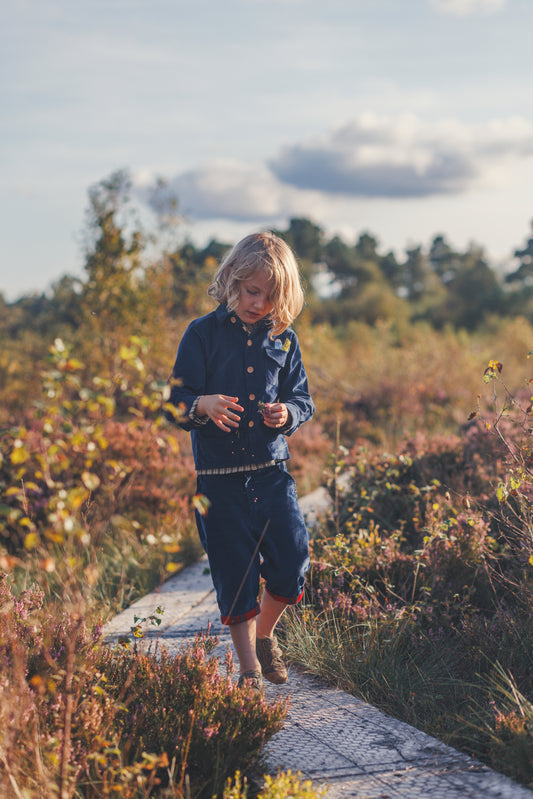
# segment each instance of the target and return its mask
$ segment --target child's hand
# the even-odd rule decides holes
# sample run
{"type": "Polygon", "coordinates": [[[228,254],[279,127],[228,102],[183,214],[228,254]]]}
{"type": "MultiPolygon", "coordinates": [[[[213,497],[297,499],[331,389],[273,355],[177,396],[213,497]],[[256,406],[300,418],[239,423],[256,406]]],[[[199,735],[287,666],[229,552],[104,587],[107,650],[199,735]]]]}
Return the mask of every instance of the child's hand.
{"type": "Polygon", "coordinates": [[[230,432],[230,428],[239,428],[240,416],[237,414],[243,412],[244,408],[238,404],[238,397],[231,397],[224,395],[202,395],[199,399],[196,410],[199,416],[208,416],[218,427],[226,432],[230,432]]]}
{"type": "Polygon", "coordinates": [[[268,428],[277,428],[285,426],[289,419],[289,411],[284,403],[265,403],[262,411],[264,423],[268,428]]]}

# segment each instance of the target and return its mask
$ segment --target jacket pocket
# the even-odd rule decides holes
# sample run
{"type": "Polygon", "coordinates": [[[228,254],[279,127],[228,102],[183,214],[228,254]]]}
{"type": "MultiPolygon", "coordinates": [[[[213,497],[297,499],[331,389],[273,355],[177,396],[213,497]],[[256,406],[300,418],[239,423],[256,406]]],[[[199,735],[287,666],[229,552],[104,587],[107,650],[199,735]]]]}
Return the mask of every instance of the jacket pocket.
{"type": "Polygon", "coordinates": [[[280,370],[284,367],[287,359],[287,352],[277,348],[271,347],[266,347],[264,351],[266,356],[265,361],[265,368],[266,386],[271,387],[277,385],[280,370]]]}

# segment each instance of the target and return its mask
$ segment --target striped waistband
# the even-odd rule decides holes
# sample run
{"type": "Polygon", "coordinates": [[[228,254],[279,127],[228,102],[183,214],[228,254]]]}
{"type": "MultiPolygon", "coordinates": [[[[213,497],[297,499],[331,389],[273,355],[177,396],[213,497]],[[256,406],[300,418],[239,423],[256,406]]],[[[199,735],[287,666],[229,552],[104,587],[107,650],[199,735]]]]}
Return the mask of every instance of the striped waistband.
{"type": "Polygon", "coordinates": [[[278,459],[258,464],[250,464],[245,466],[231,467],[218,467],[207,469],[197,469],[197,475],[201,476],[210,475],[222,475],[252,472],[262,469],[274,466],[286,459],[278,459]]]}

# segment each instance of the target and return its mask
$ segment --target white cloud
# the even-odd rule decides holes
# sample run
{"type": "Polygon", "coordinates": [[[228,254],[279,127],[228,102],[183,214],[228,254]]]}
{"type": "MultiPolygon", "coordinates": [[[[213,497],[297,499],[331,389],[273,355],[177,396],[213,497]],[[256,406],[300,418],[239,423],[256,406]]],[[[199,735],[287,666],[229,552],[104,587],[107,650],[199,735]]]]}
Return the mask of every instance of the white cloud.
{"type": "Polygon", "coordinates": [[[468,126],[453,120],[443,120],[429,125],[411,115],[392,117],[363,114],[352,122],[323,136],[314,138],[283,148],[279,155],[270,162],[271,169],[280,180],[295,187],[340,195],[372,197],[418,197],[458,193],[473,185],[483,176],[488,161],[533,156],[533,125],[520,118],[496,121],[483,126],[468,126]]]}
{"type": "Polygon", "coordinates": [[[463,17],[473,14],[491,14],[501,10],[505,7],[507,0],[430,0],[430,6],[440,13],[463,17]]]}
{"type": "Polygon", "coordinates": [[[142,197],[152,207],[164,208],[165,196],[178,198],[180,213],[192,219],[221,219],[237,221],[270,223],[293,216],[303,215],[320,218],[333,200],[423,198],[456,195],[490,184],[504,184],[509,166],[533,157],[533,124],[519,117],[493,121],[483,125],[467,125],[454,120],[444,120],[429,124],[412,115],[382,116],[366,113],[340,128],[283,148],[267,165],[246,163],[236,160],[213,161],[170,178],[165,189],[154,203],[149,187],[153,180],[148,173],[139,173],[135,182],[142,197]]]}
{"type": "MultiPolygon", "coordinates": [[[[245,222],[264,221],[275,221],[297,213],[315,213],[322,204],[318,195],[313,192],[306,192],[281,183],[267,167],[234,160],[220,160],[205,164],[196,169],[185,172],[169,180],[163,192],[159,192],[158,201],[148,203],[160,207],[165,194],[170,198],[177,196],[180,214],[197,219],[228,219],[245,222]]],[[[145,172],[135,180],[145,200],[150,194],[147,176],[145,172]]]]}

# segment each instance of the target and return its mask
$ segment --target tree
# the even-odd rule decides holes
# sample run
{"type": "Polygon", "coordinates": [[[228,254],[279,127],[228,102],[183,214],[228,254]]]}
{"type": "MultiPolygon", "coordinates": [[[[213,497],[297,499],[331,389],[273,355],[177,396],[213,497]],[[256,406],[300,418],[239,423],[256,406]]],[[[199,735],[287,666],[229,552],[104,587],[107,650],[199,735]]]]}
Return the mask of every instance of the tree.
{"type": "Polygon", "coordinates": [[[429,251],[429,263],[435,273],[440,279],[445,284],[451,280],[457,270],[460,266],[460,259],[458,255],[448,244],[443,235],[439,235],[434,238],[429,251]]]}
{"type": "Polygon", "coordinates": [[[341,293],[345,292],[349,286],[353,285],[357,281],[358,261],[354,248],[349,246],[338,236],[334,236],[331,240],[327,242],[324,248],[325,263],[332,278],[341,288],[341,293]]]}
{"type": "Polygon", "coordinates": [[[208,302],[206,292],[218,265],[230,245],[211,240],[205,249],[199,250],[190,242],[186,242],[174,252],[169,254],[166,259],[170,269],[172,294],[170,307],[170,311],[173,315],[177,313],[198,315],[204,309],[206,313],[212,303],[208,302]]]}
{"type": "Polygon", "coordinates": [[[428,261],[420,246],[406,250],[406,259],[402,266],[403,280],[403,291],[407,300],[411,302],[417,302],[426,292],[428,287],[429,269],[428,261]]]}
{"type": "Polygon", "coordinates": [[[376,262],[378,260],[377,249],[377,245],[378,243],[376,238],[367,232],[363,232],[360,236],[355,246],[355,250],[356,254],[361,261],[372,261],[376,262]]]}
{"type": "Polygon", "coordinates": [[[303,259],[311,263],[316,263],[322,260],[323,254],[323,229],[308,219],[304,218],[291,218],[287,231],[276,231],[291,247],[299,259],[303,259]]]}
{"type": "Polygon", "coordinates": [[[362,286],[374,282],[383,283],[383,275],[380,269],[380,258],[377,252],[377,240],[367,233],[362,233],[355,246],[348,246],[338,235],[331,239],[324,247],[326,264],[334,280],[341,285],[340,297],[345,298],[360,290],[362,286]]]}
{"type": "Polygon", "coordinates": [[[449,322],[457,328],[462,328],[472,331],[481,325],[489,314],[501,313],[503,308],[503,292],[495,274],[488,264],[481,249],[472,246],[465,254],[455,255],[455,267],[452,275],[445,284],[446,296],[440,304],[433,307],[427,315],[435,326],[440,327],[449,322]]]}
{"type": "Polygon", "coordinates": [[[131,179],[126,171],[117,171],[89,189],[89,206],[87,211],[86,250],[85,271],[87,279],[82,288],[81,299],[85,323],[94,343],[95,339],[112,371],[117,364],[116,359],[124,328],[135,332],[142,321],[146,308],[146,298],[142,281],[144,274],[142,261],[145,239],[130,205],[131,179]]]}
{"type": "Polygon", "coordinates": [[[379,264],[381,272],[387,282],[397,293],[401,293],[401,289],[403,285],[403,271],[402,267],[398,262],[394,253],[391,251],[379,259],[379,264]]]}
{"type": "MultiPolygon", "coordinates": [[[[533,286],[533,238],[529,238],[524,249],[516,249],[513,256],[519,260],[519,264],[516,270],[506,275],[505,280],[506,283],[518,283],[523,288],[533,286]]],[[[533,220],[530,224],[533,232],[533,220]]]]}

